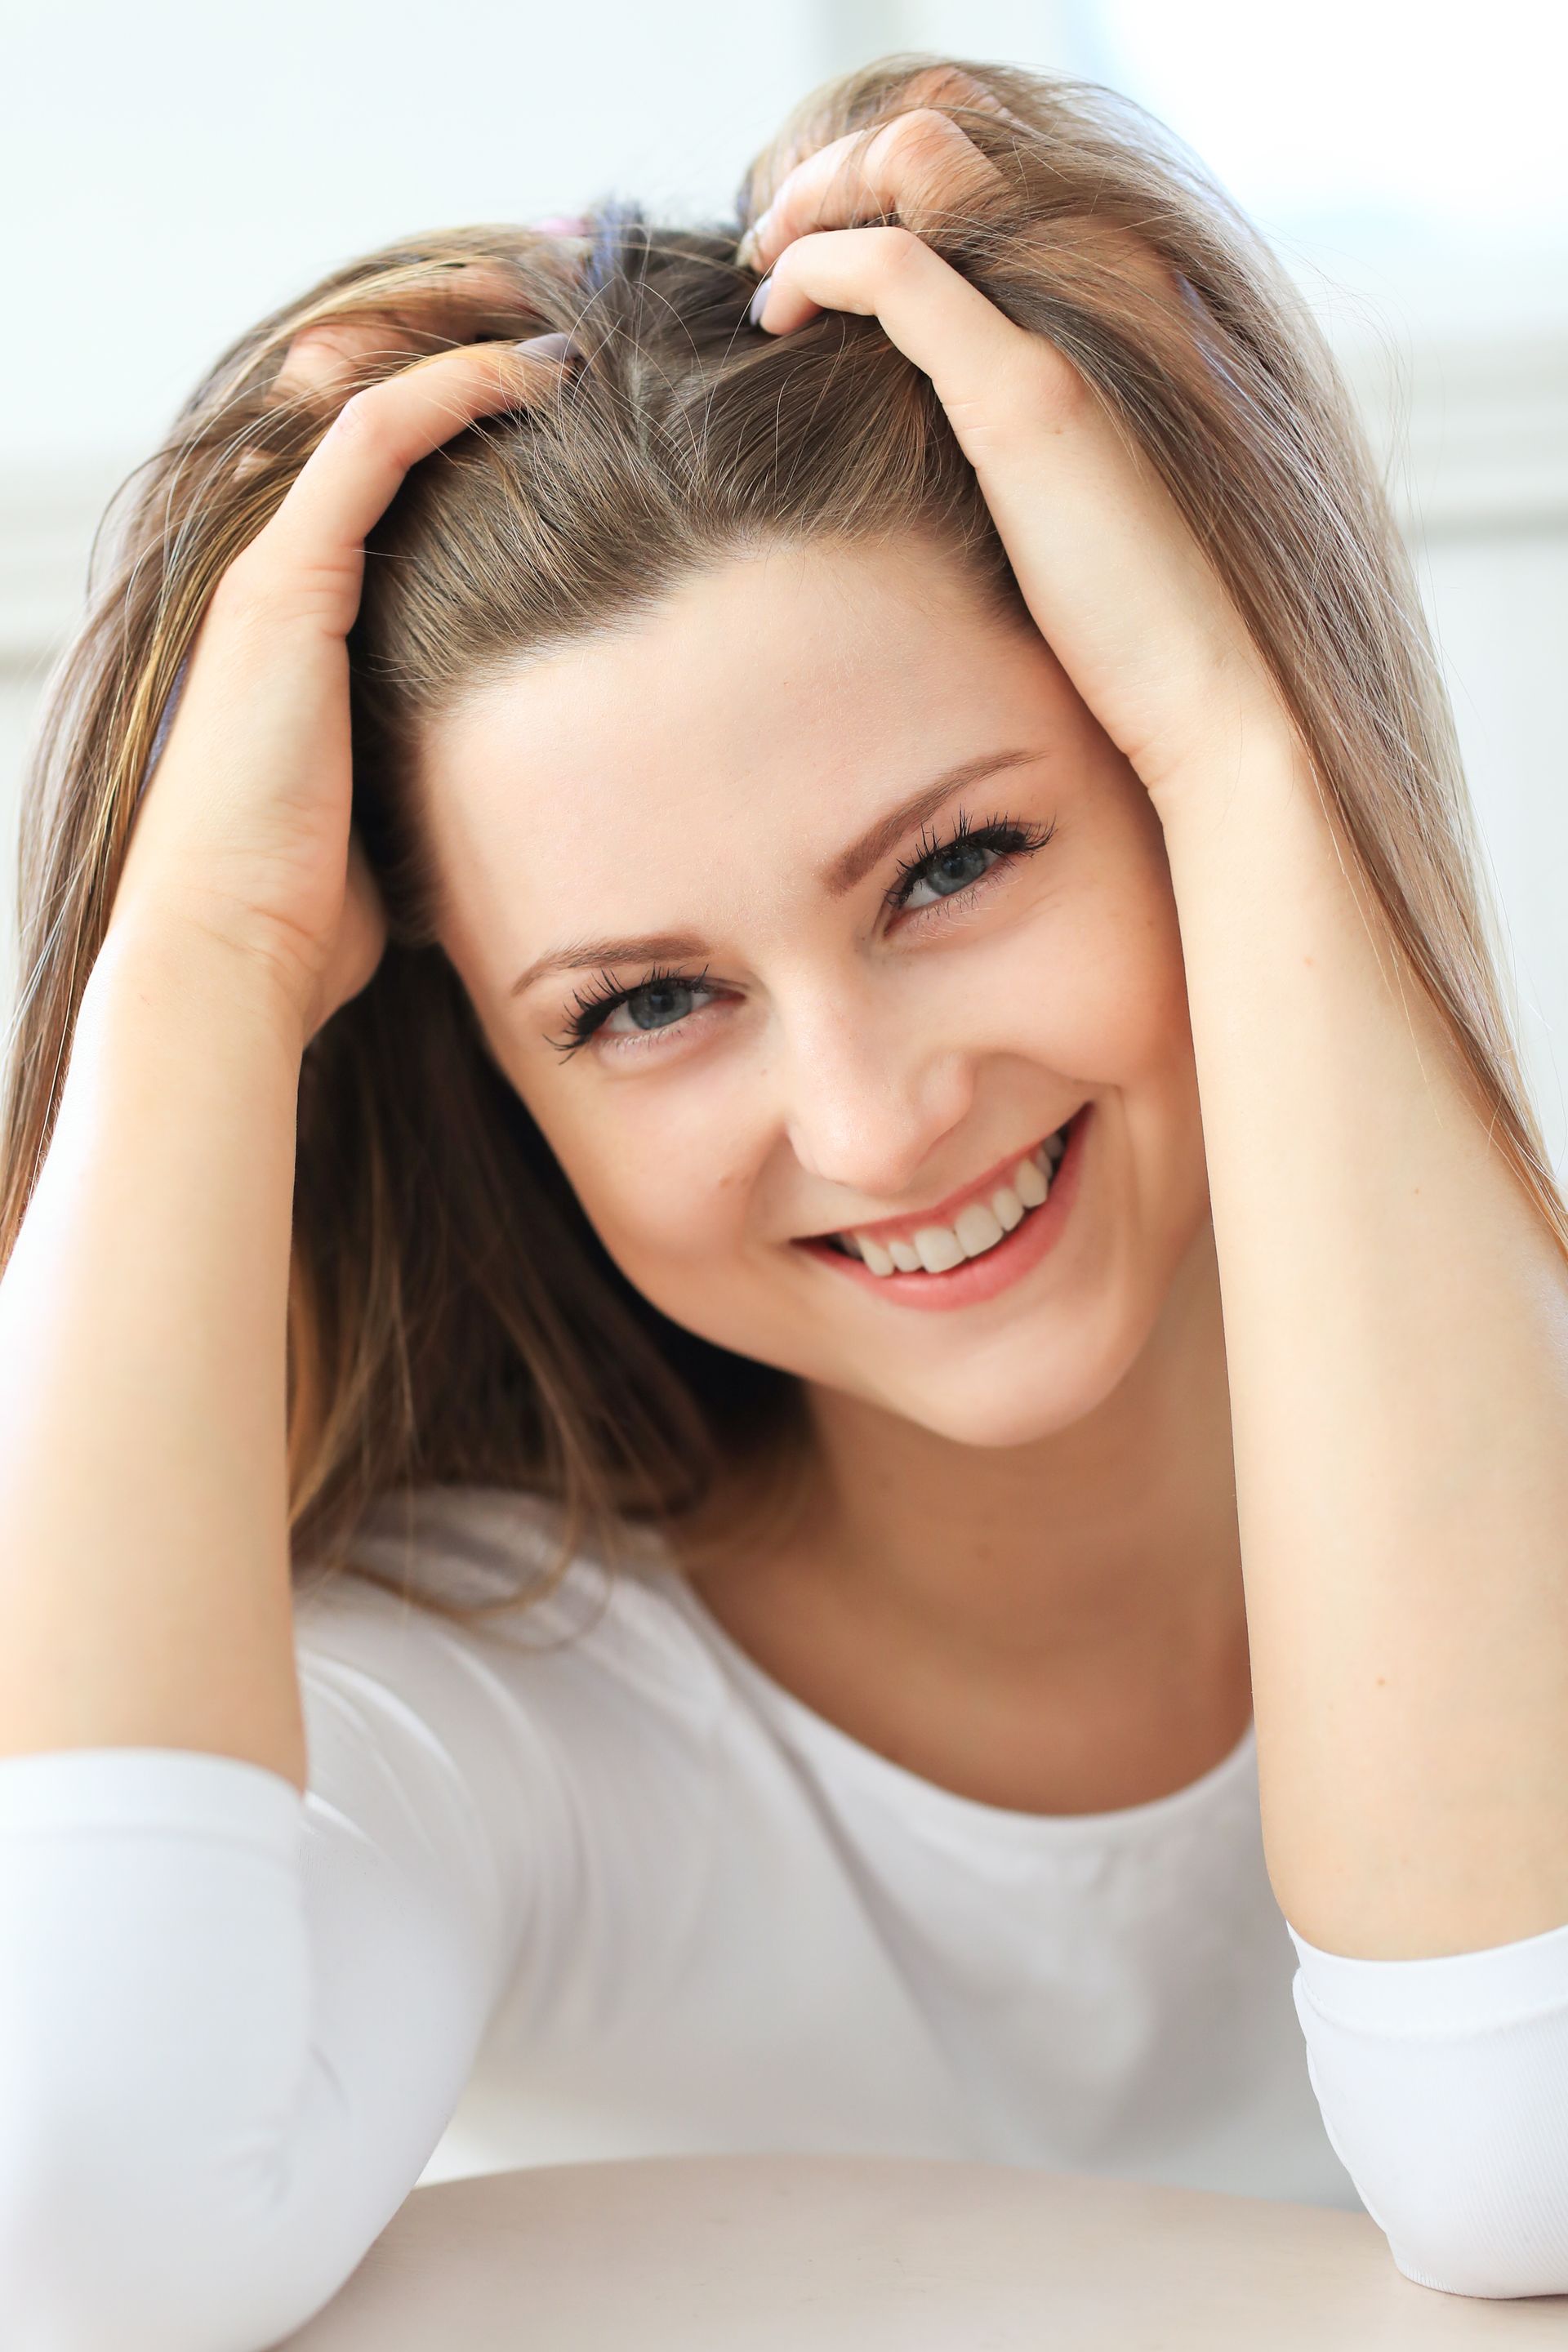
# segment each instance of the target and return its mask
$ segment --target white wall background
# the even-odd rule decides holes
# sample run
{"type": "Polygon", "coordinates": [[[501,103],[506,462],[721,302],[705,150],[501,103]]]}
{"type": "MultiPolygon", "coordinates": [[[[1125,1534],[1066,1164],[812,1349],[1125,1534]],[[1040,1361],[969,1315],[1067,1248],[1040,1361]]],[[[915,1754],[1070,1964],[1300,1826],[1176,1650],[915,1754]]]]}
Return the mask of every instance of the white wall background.
{"type": "MultiPolygon", "coordinates": [[[[1560,164],[1568,13],[1531,0],[800,0],[759,8],[724,0],[604,0],[590,11],[497,0],[273,0],[266,10],[174,0],[78,0],[70,8],[6,0],[0,147],[0,217],[26,226],[7,241],[8,353],[0,375],[0,856],[12,865],[16,790],[43,674],[77,609],[91,526],[115,480],[153,445],[192,380],[247,322],[354,252],[433,226],[558,213],[610,192],[637,195],[674,218],[726,213],[742,168],[794,100],[827,74],[893,48],[921,48],[1078,71],[1127,90],[1190,140],[1277,242],[1312,292],[1393,467],[1452,686],[1484,836],[1514,952],[1524,1043],[1558,1165],[1568,1160],[1568,810],[1557,685],[1568,628],[1568,180],[1560,164]]],[[[0,903],[0,1001],[10,1002],[13,954],[9,878],[0,903]]]]}

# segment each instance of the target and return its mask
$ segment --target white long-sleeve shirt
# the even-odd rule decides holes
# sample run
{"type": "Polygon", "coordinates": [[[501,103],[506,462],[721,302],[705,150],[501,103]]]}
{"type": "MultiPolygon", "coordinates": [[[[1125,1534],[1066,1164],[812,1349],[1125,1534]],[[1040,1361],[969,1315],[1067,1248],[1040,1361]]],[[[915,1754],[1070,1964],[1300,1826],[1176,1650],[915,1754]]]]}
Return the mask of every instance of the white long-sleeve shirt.
{"type": "MultiPolygon", "coordinates": [[[[1370,2210],[1409,2277],[1461,2294],[1568,2293],[1568,1927],[1497,1949],[1442,1958],[1376,1963],[1319,1952],[1288,1929],[1263,1866],[1253,1734],[1194,1784],[1153,1801],[1098,1816],[1037,1817],[983,1805],[931,1785],[855,1742],[778,1687],[725,1636],[671,1564],[650,1547],[611,1578],[584,1555],[553,1595],[523,1610],[454,1623],[351,1573],[300,1596],[296,1626],[310,1756],[309,1792],[241,1760],[178,1749],[82,1749],[0,1760],[0,2339],[10,2352],[262,2352],[329,2301],[416,2182],[532,2163],[683,2151],[850,2151],[978,2158],[1370,2210]]],[[[458,1600],[499,1595],[551,1549],[551,1513],[520,1495],[469,1487],[386,1498],[358,1557],[458,1600]]]]}

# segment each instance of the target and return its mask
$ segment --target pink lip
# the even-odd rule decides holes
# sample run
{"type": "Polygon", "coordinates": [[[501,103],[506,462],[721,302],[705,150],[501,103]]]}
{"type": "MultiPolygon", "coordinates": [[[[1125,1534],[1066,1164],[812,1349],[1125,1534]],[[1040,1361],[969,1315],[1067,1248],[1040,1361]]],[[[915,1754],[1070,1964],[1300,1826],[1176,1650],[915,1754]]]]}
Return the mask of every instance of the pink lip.
{"type": "MultiPolygon", "coordinates": [[[[1067,1149],[1052,1181],[1047,1200],[990,1251],[943,1274],[874,1276],[862,1261],[840,1252],[825,1240],[803,1240],[794,1244],[821,1263],[889,1303],[925,1311],[951,1311],[988,1299],[1018,1281],[1054,1246],[1070,1213],[1079,1185],[1084,1142],[1092,1106],[1085,1103],[1068,1126],[1067,1149]]],[[[983,1188],[971,1187],[956,1197],[959,1207],[983,1188]]],[[[934,1210],[919,1219],[920,1223],[945,1222],[934,1210]]],[[[852,1230],[879,1234],[887,1228],[872,1225],[852,1230]]],[[[900,1230],[900,1221],[893,1221],[892,1230],[900,1230]]]]}

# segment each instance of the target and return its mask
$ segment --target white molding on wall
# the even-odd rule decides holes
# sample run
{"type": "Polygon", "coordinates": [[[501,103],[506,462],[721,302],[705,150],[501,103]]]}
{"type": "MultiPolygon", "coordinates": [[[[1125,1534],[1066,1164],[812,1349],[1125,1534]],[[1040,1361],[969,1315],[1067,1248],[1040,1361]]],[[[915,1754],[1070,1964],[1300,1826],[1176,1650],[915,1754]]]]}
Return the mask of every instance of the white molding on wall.
{"type": "MultiPolygon", "coordinates": [[[[1386,465],[1403,527],[1432,548],[1447,540],[1540,534],[1568,537],[1568,333],[1429,345],[1393,362],[1383,346],[1342,350],[1340,357],[1380,457],[1386,465]]],[[[67,636],[79,613],[92,534],[108,499],[134,461],[97,458],[74,467],[0,463],[0,674],[16,678],[38,672],[67,636]]]]}

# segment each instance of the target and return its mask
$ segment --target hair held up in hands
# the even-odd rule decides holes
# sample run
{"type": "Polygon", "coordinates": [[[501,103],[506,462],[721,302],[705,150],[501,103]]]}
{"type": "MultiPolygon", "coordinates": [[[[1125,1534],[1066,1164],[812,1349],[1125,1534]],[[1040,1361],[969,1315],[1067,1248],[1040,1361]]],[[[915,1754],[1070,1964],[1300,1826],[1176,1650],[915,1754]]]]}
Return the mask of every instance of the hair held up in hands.
{"type": "Polygon", "coordinates": [[[565,1505],[565,1551],[586,1525],[605,1542],[627,1517],[734,1532],[739,1496],[764,1510],[802,1433],[794,1382],[676,1329],[634,1291],[607,1258],[520,1099],[495,1066],[436,933],[435,881],[412,814],[411,753],[417,729],[518,653],[634,620],[689,575],[763,542],[933,536],[970,564],[1002,612],[1022,608],[1001,544],[934,393],[872,320],[828,312],[779,339],[747,324],[755,281],[735,245],[799,157],[922,103],[948,111],[1001,173],[1005,196],[910,224],[1017,323],[1053,340],[1153,464],[1248,625],[1306,743],[1349,845],[1492,1114],[1493,1139],[1568,1251],[1568,1223],[1520,1071],[1446,707],[1409,570],[1344,391],[1289,281],[1193,160],[1137,109],[1098,88],[989,66],[900,56],[844,77],[809,98],[747,175],[733,221],[669,228],[620,205],[588,215],[581,236],[497,225],[415,237],[347,266],[244,335],[195,389],[162,448],[125,486],[102,536],[87,619],[58,669],[23,813],[20,994],[5,1093],[0,1253],[9,1255],[47,1142],[83,987],[101,944],[158,719],[216,583],[275,509],[345,395],[277,390],[283,354],[304,328],[385,320],[386,351],[362,362],[351,389],[453,343],[565,332],[581,358],[550,398],[480,420],[414,470],[376,530],[351,651],[355,824],[387,906],[391,940],[374,978],[312,1041],[302,1066],[289,1317],[289,1474],[296,1560],[331,1563],[374,1496],[430,1482],[531,1489],[565,1505]],[[1127,263],[1141,246],[1179,278],[1191,339],[1174,349],[1145,274],[1127,263]]]}

